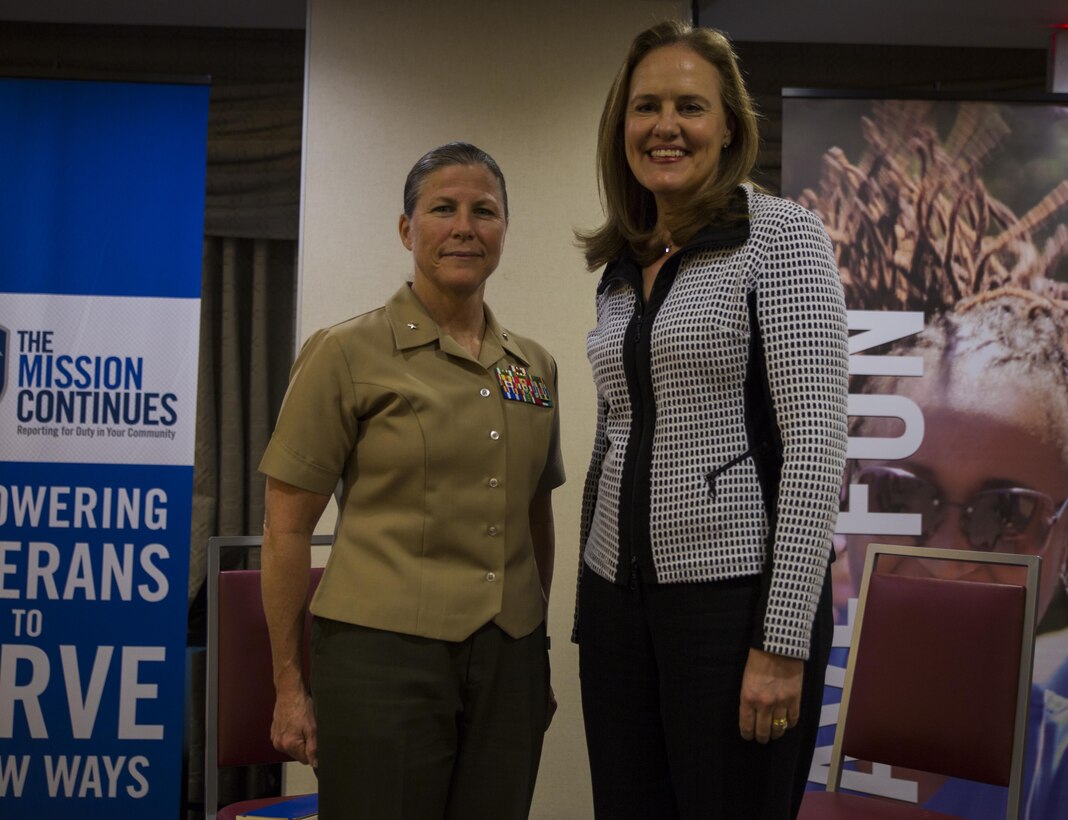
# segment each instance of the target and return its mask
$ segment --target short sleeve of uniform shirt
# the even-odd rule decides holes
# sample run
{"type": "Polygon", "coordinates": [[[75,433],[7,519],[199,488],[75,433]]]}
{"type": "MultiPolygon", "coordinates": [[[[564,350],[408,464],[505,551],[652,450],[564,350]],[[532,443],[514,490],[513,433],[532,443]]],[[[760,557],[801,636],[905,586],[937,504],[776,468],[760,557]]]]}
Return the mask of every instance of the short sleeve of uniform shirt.
{"type": "Polygon", "coordinates": [[[563,484],[555,362],[541,346],[502,328],[487,307],[487,329],[478,361],[437,327],[405,284],[384,307],[312,335],[297,358],[275,431],[259,468],[268,475],[310,491],[329,495],[339,487],[339,519],[330,560],[311,610],[317,615],[373,627],[458,641],[491,620],[514,637],[530,633],[542,620],[541,590],[530,536],[529,505],[535,494],[563,484]]]}

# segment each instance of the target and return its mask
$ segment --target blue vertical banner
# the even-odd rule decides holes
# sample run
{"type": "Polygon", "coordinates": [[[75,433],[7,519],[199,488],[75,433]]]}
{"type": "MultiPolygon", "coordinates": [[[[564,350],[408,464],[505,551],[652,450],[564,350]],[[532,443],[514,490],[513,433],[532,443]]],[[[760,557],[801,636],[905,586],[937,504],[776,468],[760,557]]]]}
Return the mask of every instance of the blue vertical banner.
{"type": "Polygon", "coordinates": [[[0,817],[177,818],[181,801],[184,671],[209,88],[198,84],[129,83],[0,78],[0,442],[0,817]]]}

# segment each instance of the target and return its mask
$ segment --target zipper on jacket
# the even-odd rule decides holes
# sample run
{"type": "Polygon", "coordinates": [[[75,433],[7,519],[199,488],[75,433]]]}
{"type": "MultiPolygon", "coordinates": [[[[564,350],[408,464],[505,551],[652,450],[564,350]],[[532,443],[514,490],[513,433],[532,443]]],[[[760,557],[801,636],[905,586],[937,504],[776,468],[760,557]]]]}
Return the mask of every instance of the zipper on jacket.
{"type": "MultiPolygon", "coordinates": [[[[620,504],[617,523],[618,545],[615,583],[626,586],[632,583],[658,583],[650,526],[652,452],[656,412],[651,366],[651,331],[659,310],[669,295],[684,258],[695,250],[735,248],[749,240],[749,221],[745,219],[721,228],[709,228],[695,236],[686,246],[667,260],[658,273],[647,301],[643,297],[643,283],[640,269],[632,257],[625,255],[607,267],[598,287],[598,294],[613,286],[630,287],[634,294],[635,304],[622,341],[623,370],[631,406],[632,420],[619,484],[620,504]]],[[[740,187],[735,195],[742,199],[747,196],[740,187]]]]}
{"type": "Polygon", "coordinates": [[[631,555],[630,570],[629,574],[628,587],[632,592],[639,591],[641,586],[640,569],[636,555],[631,555]]]}
{"type": "Polygon", "coordinates": [[[641,502],[631,454],[635,460],[640,452],[644,436],[644,422],[645,408],[636,382],[640,382],[640,352],[642,335],[642,327],[646,314],[639,289],[635,287],[635,304],[624,339],[623,350],[624,370],[631,402],[631,430],[627,447],[629,464],[625,465],[622,480],[628,482],[620,485],[620,499],[629,499],[620,509],[620,518],[617,524],[619,535],[619,549],[617,571],[617,582],[633,590],[639,579],[637,574],[638,562],[636,543],[641,536],[639,521],[642,517],[636,511],[641,502]]]}
{"type": "Polygon", "coordinates": [[[624,352],[624,370],[631,369],[627,379],[631,404],[632,422],[627,459],[631,462],[629,476],[625,467],[623,479],[629,481],[629,486],[621,486],[621,497],[630,499],[619,528],[622,536],[624,525],[628,536],[625,542],[621,539],[619,558],[628,576],[619,579],[628,584],[633,577],[640,584],[644,578],[653,583],[657,577],[652,552],[650,524],[652,452],[656,418],[655,397],[651,369],[651,355],[652,327],[673,283],[681,259],[681,254],[667,263],[654,283],[648,301],[643,300],[640,288],[635,285],[635,308],[631,321],[633,328],[633,346],[624,352]]]}

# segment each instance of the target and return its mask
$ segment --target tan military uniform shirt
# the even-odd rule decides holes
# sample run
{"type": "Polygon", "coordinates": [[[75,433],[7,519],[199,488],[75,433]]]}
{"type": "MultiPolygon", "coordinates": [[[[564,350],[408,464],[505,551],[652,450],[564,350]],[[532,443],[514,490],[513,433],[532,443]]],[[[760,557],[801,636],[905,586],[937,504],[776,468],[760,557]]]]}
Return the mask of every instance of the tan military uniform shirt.
{"type": "Polygon", "coordinates": [[[383,307],[312,335],[296,360],[277,426],[259,468],[263,473],[322,495],[339,490],[340,515],[331,556],[311,608],[317,616],[383,629],[447,640],[462,640],[491,620],[515,638],[528,634],[543,621],[543,602],[529,525],[529,505],[536,491],[552,489],[565,481],[560,454],[555,362],[540,345],[502,329],[486,307],[487,328],[477,362],[433,321],[406,284],[383,307]],[[549,391],[551,407],[505,397],[497,368],[507,376],[526,373],[541,378],[549,391]]]}

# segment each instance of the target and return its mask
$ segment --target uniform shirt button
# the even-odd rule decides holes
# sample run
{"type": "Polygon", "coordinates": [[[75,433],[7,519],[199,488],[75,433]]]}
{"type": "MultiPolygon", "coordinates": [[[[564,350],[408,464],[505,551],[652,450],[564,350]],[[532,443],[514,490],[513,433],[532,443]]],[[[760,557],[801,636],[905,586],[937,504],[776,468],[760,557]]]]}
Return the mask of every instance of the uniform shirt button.
{"type": "Polygon", "coordinates": [[[484,387],[480,391],[480,395],[483,397],[489,397],[491,393],[489,389],[484,387]]]}
{"type": "Polygon", "coordinates": [[[491,488],[497,488],[500,484],[499,480],[495,477],[489,479],[488,483],[491,488]]]}
{"type": "Polygon", "coordinates": [[[500,436],[499,432],[495,430],[494,430],[490,432],[489,437],[493,440],[499,440],[500,436]]]}
{"type": "Polygon", "coordinates": [[[487,582],[493,583],[496,579],[495,573],[491,571],[487,573],[485,577],[487,582]]]}
{"type": "Polygon", "coordinates": [[[487,531],[490,536],[494,536],[498,534],[498,528],[494,525],[489,526],[487,531]]]}

